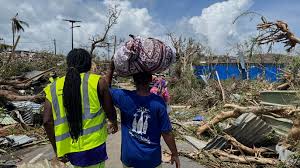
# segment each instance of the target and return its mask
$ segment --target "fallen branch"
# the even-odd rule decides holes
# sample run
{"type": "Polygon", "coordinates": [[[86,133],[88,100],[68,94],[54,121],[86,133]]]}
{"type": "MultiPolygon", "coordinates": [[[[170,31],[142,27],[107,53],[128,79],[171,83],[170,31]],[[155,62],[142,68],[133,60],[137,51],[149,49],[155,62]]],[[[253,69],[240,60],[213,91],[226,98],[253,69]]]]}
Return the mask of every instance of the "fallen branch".
{"type": "Polygon", "coordinates": [[[282,84],[278,86],[277,85],[277,90],[286,90],[290,87],[290,83],[286,83],[282,84]]]}
{"type": "Polygon", "coordinates": [[[292,108],[290,107],[286,107],[266,106],[258,106],[242,107],[237,105],[231,104],[226,104],[225,103],[224,108],[233,108],[234,110],[229,111],[221,112],[218,114],[211,120],[198,128],[197,133],[199,135],[200,135],[206,131],[208,129],[216,124],[229,118],[236,118],[240,116],[241,114],[246,113],[253,113],[257,115],[263,114],[274,113],[279,114],[282,116],[288,117],[291,112],[296,111],[292,108]]]}
{"type": "Polygon", "coordinates": [[[0,80],[0,85],[11,85],[22,84],[22,81],[18,80],[0,80]]]}
{"type": "Polygon", "coordinates": [[[18,92],[18,90],[16,90],[13,86],[9,85],[0,85],[0,90],[7,90],[15,92],[18,92]]]}
{"type": "Polygon", "coordinates": [[[259,156],[262,154],[260,153],[266,152],[269,150],[265,148],[250,148],[237,141],[235,138],[229,135],[224,135],[223,137],[231,144],[235,147],[239,149],[240,149],[248,154],[250,154],[255,156],[259,156]]]}
{"type": "Polygon", "coordinates": [[[276,165],[278,162],[278,160],[270,158],[261,158],[249,156],[238,156],[231,154],[229,154],[223,151],[214,149],[216,150],[210,150],[210,153],[217,157],[223,161],[233,162],[237,163],[250,164],[248,163],[263,164],[276,165]]]}
{"type": "Polygon", "coordinates": [[[198,128],[197,133],[197,135],[200,135],[210,128],[214,126],[216,124],[229,118],[235,118],[239,116],[241,114],[237,113],[233,112],[235,111],[229,111],[225,112],[221,112],[218,114],[211,120],[198,128]]]}
{"type": "Polygon", "coordinates": [[[38,101],[44,98],[44,97],[40,95],[26,96],[21,96],[12,91],[4,90],[0,90],[0,97],[4,97],[8,99],[6,100],[13,101],[38,101]]]}

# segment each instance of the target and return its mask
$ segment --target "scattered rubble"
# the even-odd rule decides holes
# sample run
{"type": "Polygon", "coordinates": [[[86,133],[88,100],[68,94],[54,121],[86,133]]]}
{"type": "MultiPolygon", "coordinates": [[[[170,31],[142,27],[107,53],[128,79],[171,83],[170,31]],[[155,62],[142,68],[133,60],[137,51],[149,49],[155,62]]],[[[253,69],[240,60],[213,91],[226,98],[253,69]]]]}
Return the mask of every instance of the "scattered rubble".
{"type": "Polygon", "coordinates": [[[231,167],[238,164],[238,167],[259,165],[263,167],[276,167],[280,165],[286,167],[297,168],[300,160],[296,151],[299,151],[299,147],[295,147],[300,138],[300,121],[299,96],[298,91],[292,90],[276,91],[277,87],[283,83],[271,83],[258,79],[254,81],[248,80],[240,80],[220,81],[216,79],[208,79],[206,84],[200,87],[193,84],[193,82],[189,84],[182,81],[179,86],[171,86],[171,94],[179,93],[179,95],[171,95],[175,97],[172,103],[180,104],[181,109],[175,109],[170,113],[176,133],[181,138],[195,147],[198,151],[180,153],[184,156],[201,162],[209,167],[231,167]],[[189,108],[183,108],[188,105],[192,106],[189,108]]]}
{"type": "Polygon", "coordinates": [[[48,144],[45,132],[41,126],[42,122],[41,112],[43,107],[44,97],[42,89],[49,83],[50,83],[49,78],[55,78],[57,71],[56,65],[62,60],[61,58],[47,54],[17,52],[12,54],[8,53],[1,53],[2,56],[0,62],[7,60],[6,56],[10,56],[15,57],[9,62],[9,66],[1,66],[0,71],[9,71],[4,75],[2,74],[0,78],[0,159],[0,167],[16,167],[17,164],[22,161],[22,157],[19,156],[18,151],[24,148],[29,148],[33,146],[37,146],[46,142],[48,144]],[[25,66],[32,66],[34,70],[23,71],[23,69],[17,70],[13,68],[13,65],[18,66],[22,64],[25,66]],[[36,63],[40,63],[41,67],[34,67],[36,63]]]}
{"type": "MultiPolygon", "coordinates": [[[[254,81],[246,80],[236,80],[224,81],[203,77],[203,81],[196,79],[192,74],[187,74],[183,79],[170,84],[170,92],[172,97],[170,117],[177,137],[194,148],[196,151],[180,151],[180,155],[201,162],[205,159],[209,162],[208,167],[220,167],[231,164],[276,166],[282,163],[287,164],[292,168],[297,162],[297,157],[293,157],[299,149],[295,145],[300,136],[300,130],[298,100],[298,92],[293,90],[286,90],[276,91],[278,85],[282,89],[281,83],[276,84],[258,79],[254,81]]],[[[49,78],[57,77],[55,68],[47,68],[31,71],[22,74],[0,79],[0,157],[5,159],[0,159],[0,166],[39,167],[58,167],[59,163],[40,155],[46,154],[41,151],[33,156],[26,163],[22,162],[22,158],[16,157],[12,153],[48,142],[44,131],[41,127],[41,113],[44,96],[41,90],[50,82],[49,78]]],[[[118,80],[116,86],[133,90],[131,82],[118,80]]],[[[167,163],[170,158],[169,152],[164,152],[164,159],[167,163]]],[[[290,89],[295,86],[292,79],[289,83],[290,89]]]]}

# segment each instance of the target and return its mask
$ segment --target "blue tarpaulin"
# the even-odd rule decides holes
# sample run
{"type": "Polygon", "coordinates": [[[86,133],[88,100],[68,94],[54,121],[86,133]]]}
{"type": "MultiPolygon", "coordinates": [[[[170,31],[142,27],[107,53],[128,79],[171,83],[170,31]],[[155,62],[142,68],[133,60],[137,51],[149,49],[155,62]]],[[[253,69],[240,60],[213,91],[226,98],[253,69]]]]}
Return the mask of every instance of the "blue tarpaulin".
{"type": "MultiPolygon", "coordinates": [[[[231,78],[238,79],[247,79],[254,80],[258,78],[263,78],[269,81],[274,82],[278,80],[278,76],[277,73],[279,73],[278,68],[282,68],[284,66],[280,64],[248,64],[244,72],[238,64],[234,63],[225,64],[223,63],[224,64],[219,64],[205,65],[195,66],[195,73],[197,76],[204,75],[217,71],[219,75],[220,80],[233,79],[231,78]]],[[[215,75],[210,76],[214,78],[215,78],[215,75]]]]}

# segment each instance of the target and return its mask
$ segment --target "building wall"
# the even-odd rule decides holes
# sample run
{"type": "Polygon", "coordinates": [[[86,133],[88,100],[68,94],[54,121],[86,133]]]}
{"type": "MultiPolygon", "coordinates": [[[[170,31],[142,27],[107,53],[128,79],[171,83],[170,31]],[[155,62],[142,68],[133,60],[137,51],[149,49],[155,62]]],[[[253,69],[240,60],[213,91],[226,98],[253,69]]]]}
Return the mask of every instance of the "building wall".
{"type": "MultiPolygon", "coordinates": [[[[221,80],[232,79],[246,79],[255,80],[259,78],[262,78],[272,82],[279,80],[279,76],[280,68],[283,68],[283,64],[269,64],[271,63],[260,64],[250,63],[246,64],[246,69],[242,70],[240,65],[236,63],[223,63],[219,64],[207,64],[195,66],[195,73],[197,76],[204,75],[212,74],[213,72],[217,71],[221,80]]],[[[215,75],[211,75],[211,78],[215,78],[215,75]]]]}

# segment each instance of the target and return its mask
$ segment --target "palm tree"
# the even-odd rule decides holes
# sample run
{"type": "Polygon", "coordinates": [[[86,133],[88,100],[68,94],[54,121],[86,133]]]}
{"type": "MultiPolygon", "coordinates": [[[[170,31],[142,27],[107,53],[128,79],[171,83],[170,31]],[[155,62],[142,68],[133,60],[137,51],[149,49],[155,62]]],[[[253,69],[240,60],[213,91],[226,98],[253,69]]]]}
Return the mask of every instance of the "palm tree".
{"type": "Polygon", "coordinates": [[[23,25],[27,26],[28,28],[29,26],[29,24],[27,22],[20,20],[17,18],[18,14],[18,13],[12,18],[11,19],[12,28],[13,38],[13,46],[15,42],[15,34],[21,31],[21,30],[24,31],[23,25]]]}

